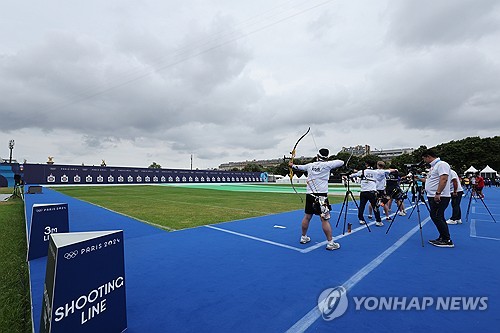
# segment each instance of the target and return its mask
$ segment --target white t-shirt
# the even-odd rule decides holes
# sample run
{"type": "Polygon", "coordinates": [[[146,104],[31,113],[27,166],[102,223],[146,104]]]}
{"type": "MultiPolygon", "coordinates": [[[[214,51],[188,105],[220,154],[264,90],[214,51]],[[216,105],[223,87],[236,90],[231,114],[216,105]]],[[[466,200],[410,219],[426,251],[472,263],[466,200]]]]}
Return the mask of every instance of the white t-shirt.
{"type": "Polygon", "coordinates": [[[292,168],[298,170],[307,172],[307,193],[328,193],[328,182],[330,175],[330,170],[344,166],[344,161],[340,160],[333,160],[331,161],[319,161],[310,163],[303,165],[293,165],[292,168]]]}
{"type": "Polygon", "coordinates": [[[450,169],[451,173],[449,177],[451,177],[450,186],[450,193],[455,191],[454,186],[452,180],[455,179],[457,180],[458,186],[456,192],[463,192],[463,189],[461,185],[460,179],[457,174],[453,169],[450,169]]]}
{"type": "Polygon", "coordinates": [[[376,180],[377,181],[376,188],[378,190],[385,190],[386,188],[386,177],[390,172],[389,170],[379,169],[374,170],[377,171],[376,180]]]}
{"type": "Polygon", "coordinates": [[[434,197],[438,187],[441,174],[442,175],[448,175],[447,183],[442,191],[441,196],[444,197],[451,197],[450,193],[451,173],[450,171],[451,169],[448,163],[440,160],[440,158],[436,158],[430,163],[431,165],[430,171],[428,172],[425,184],[425,189],[428,197],[434,197]]]}
{"type": "Polygon", "coordinates": [[[361,184],[361,192],[372,191],[376,191],[377,189],[377,177],[379,177],[380,172],[377,171],[379,170],[368,169],[364,169],[366,170],[361,170],[357,172],[350,175],[352,177],[361,177],[360,186],[361,184]]]}

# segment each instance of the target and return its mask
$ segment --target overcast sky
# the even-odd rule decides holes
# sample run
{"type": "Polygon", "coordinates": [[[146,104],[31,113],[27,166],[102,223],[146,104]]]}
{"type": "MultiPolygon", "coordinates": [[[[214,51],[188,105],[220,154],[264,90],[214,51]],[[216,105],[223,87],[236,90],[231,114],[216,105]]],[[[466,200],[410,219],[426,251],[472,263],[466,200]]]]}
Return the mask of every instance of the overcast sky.
{"type": "Polygon", "coordinates": [[[0,0],[0,157],[9,158],[8,140],[15,139],[14,159],[42,164],[52,155],[56,164],[100,165],[102,158],[111,166],[147,166],[155,162],[166,168],[189,168],[192,154],[194,168],[215,168],[224,162],[277,158],[289,153],[295,142],[311,126],[311,133],[299,143],[297,155],[314,156],[318,148],[327,147],[333,155],[344,146],[369,144],[374,149],[430,146],[471,136],[491,137],[500,134],[500,2],[496,0],[318,0],[246,1],[224,0],[92,0],[78,1],[56,0],[0,0]]]}

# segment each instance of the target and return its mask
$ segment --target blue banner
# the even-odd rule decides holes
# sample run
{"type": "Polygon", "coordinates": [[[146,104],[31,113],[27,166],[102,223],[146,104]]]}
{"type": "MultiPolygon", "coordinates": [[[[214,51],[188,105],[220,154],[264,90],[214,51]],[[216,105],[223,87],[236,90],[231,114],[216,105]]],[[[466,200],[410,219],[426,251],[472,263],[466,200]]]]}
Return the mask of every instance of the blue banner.
{"type": "Polygon", "coordinates": [[[69,232],[69,224],[68,203],[56,203],[52,204],[33,204],[30,226],[27,260],[30,261],[30,260],[42,257],[47,256],[50,235],[56,233],[65,233],[69,232]]]}
{"type": "Polygon", "coordinates": [[[113,231],[90,232],[59,234],[51,235],[47,265],[40,325],[40,332],[62,333],[99,332],[119,333],[124,331],[127,327],[123,231],[113,231]]]}
{"type": "Polygon", "coordinates": [[[148,184],[171,183],[223,183],[262,182],[261,173],[257,172],[228,171],[210,170],[157,169],[147,168],[111,167],[95,167],[62,165],[23,164],[23,176],[25,184],[114,184],[118,185],[123,184],[148,184]]]}

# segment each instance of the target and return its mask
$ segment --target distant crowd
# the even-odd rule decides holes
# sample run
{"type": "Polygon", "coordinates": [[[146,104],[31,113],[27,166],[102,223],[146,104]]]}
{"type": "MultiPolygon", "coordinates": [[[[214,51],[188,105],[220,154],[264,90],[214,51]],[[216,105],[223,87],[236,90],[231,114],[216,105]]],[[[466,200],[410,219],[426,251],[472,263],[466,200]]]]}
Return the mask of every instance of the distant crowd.
{"type": "Polygon", "coordinates": [[[474,175],[472,174],[473,175],[468,175],[464,176],[461,180],[463,186],[467,189],[471,189],[476,184],[481,183],[485,184],[483,186],[489,187],[493,186],[500,187],[500,177],[497,177],[493,179],[488,178],[484,178],[479,174],[474,175]]]}

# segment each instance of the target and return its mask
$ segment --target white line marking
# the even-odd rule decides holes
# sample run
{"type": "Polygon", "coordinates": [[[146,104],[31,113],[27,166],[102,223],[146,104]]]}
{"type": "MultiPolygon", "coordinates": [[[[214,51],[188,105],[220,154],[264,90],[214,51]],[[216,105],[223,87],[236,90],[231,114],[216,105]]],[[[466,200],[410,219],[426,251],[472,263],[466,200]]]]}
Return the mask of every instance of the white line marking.
{"type": "Polygon", "coordinates": [[[302,252],[302,249],[287,245],[263,239],[248,235],[228,230],[216,227],[209,225],[205,225],[205,227],[224,232],[228,233],[247,238],[265,243],[285,248],[293,250],[300,252],[302,252]]]}
{"type": "Polygon", "coordinates": [[[471,219],[470,228],[470,237],[484,239],[500,241],[500,238],[490,237],[481,236],[477,236],[476,231],[476,221],[475,219],[471,219]]]}
{"type": "Polygon", "coordinates": [[[473,238],[477,238],[484,239],[493,240],[500,241],[500,238],[487,237],[481,236],[472,236],[473,238]]]}
{"type": "MultiPolygon", "coordinates": [[[[401,246],[415,233],[419,230],[420,226],[418,224],[399,239],[391,246],[352,276],[342,285],[348,290],[352,288],[378,266],[401,246]]],[[[321,316],[318,306],[316,306],[285,332],[290,333],[303,332],[306,330],[321,316]]],[[[420,224],[423,226],[431,219],[428,217],[420,224]]]]}
{"type": "MultiPolygon", "coordinates": [[[[333,239],[334,241],[345,237],[350,235],[360,230],[368,228],[366,226],[366,225],[362,225],[354,229],[352,229],[351,233],[340,234],[340,235],[333,237],[333,239]]],[[[327,241],[325,239],[325,241],[318,243],[312,246],[305,249],[301,250],[302,253],[307,253],[312,251],[324,245],[326,245],[327,241]]],[[[375,224],[375,222],[370,222],[368,225],[371,226],[375,224]]]]}
{"type": "MultiPolygon", "coordinates": [[[[291,246],[285,244],[279,243],[264,239],[237,232],[221,228],[216,227],[211,225],[205,225],[205,227],[225,232],[254,240],[273,245],[298,251],[302,253],[308,253],[322,246],[326,245],[327,241],[323,241],[304,249],[302,249],[291,246]]],[[[334,241],[348,236],[366,228],[366,225],[362,225],[354,229],[352,229],[351,233],[347,233],[338,235],[333,237],[334,241]]],[[[370,226],[375,225],[376,221],[367,223],[370,226]]],[[[285,226],[281,226],[275,225],[274,228],[286,228],[285,226]]],[[[397,213],[393,213],[389,215],[392,217],[397,213]]],[[[414,206],[404,209],[407,210],[414,206]]]]}
{"type": "MultiPolygon", "coordinates": [[[[322,242],[316,244],[305,249],[298,248],[284,244],[256,237],[241,233],[221,228],[216,227],[211,225],[205,225],[204,227],[210,228],[216,230],[228,233],[247,238],[261,242],[277,246],[294,250],[303,253],[307,253],[312,251],[324,245],[328,242],[326,240],[322,242]]],[[[363,225],[354,229],[349,233],[341,234],[334,237],[333,236],[333,240],[337,240],[343,238],[361,230],[367,227],[363,225]]],[[[376,223],[374,222],[370,222],[369,225],[370,226],[376,223]]]]}
{"type": "Polygon", "coordinates": [[[475,225],[476,221],[475,219],[471,219],[470,226],[470,236],[472,237],[476,237],[476,230],[475,225]]]}
{"type": "Polygon", "coordinates": [[[490,215],[487,211],[483,211],[485,212],[475,212],[476,215],[484,215],[491,216],[491,215],[496,216],[500,216],[497,214],[493,214],[493,213],[490,215]]]}

